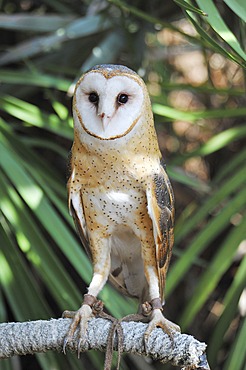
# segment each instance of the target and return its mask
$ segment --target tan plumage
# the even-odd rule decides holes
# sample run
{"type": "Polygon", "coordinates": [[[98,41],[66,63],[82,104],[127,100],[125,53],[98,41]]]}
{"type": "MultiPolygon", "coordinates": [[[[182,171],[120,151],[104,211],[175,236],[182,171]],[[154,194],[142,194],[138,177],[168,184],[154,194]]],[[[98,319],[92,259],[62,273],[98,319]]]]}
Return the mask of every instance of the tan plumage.
{"type": "MultiPolygon", "coordinates": [[[[149,97],[145,84],[137,74],[126,67],[111,65],[101,65],[93,68],[82,76],[76,86],[73,104],[74,126],[74,140],[71,159],[71,174],[68,183],[69,207],[83,244],[92,261],[94,272],[93,277],[88,289],[88,295],[96,297],[108,279],[124,294],[138,298],[141,303],[159,298],[164,302],[164,286],[173,244],[174,202],[172,189],[162,161],[155,130],[149,97]]],[[[162,326],[169,334],[171,330],[178,330],[177,326],[164,318],[159,307],[153,308],[147,336],[155,325],[162,326]]],[[[77,313],[76,323],[68,334],[69,340],[75,328],[80,322],[82,336],[86,326],[86,321],[91,314],[90,305],[85,304],[77,313]]]]}

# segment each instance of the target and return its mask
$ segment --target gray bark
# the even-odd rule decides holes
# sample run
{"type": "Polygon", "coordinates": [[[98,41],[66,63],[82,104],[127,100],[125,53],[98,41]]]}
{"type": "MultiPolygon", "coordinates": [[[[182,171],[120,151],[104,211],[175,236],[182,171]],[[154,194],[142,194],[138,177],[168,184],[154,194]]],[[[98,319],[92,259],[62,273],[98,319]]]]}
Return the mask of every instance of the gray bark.
{"type": "MultiPolygon", "coordinates": [[[[205,352],[206,348],[206,344],[200,342],[191,336],[185,334],[175,333],[173,341],[164,333],[162,329],[156,328],[150,335],[147,348],[144,348],[143,337],[147,324],[139,322],[121,322],[124,336],[123,345],[123,352],[125,352],[147,356],[164,363],[169,362],[176,366],[181,367],[186,370],[191,369],[209,370],[205,352]]],[[[49,350],[62,351],[63,341],[72,319],[52,319],[48,321],[42,320],[27,322],[6,323],[0,324],[0,359],[4,359],[16,355],[20,355],[33,354],[39,352],[45,352],[49,350]]],[[[86,341],[81,346],[81,352],[93,349],[105,351],[107,343],[107,339],[111,322],[105,319],[97,318],[89,321],[86,341]]],[[[76,332],[75,337],[72,343],[68,343],[66,350],[77,351],[76,332]]],[[[114,339],[115,349],[117,348],[117,338],[114,339]]]]}

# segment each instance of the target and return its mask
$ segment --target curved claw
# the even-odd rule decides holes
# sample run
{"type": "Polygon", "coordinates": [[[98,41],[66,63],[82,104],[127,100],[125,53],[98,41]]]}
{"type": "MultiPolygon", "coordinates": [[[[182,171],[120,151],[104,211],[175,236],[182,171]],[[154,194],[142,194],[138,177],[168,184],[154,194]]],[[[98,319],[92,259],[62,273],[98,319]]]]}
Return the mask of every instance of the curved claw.
{"type": "Polygon", "coordinates": [[[63,344],[63,352],[66,356],[66,346],[68,342],[68,341],[67,337],[65,337],[63,344]]]}
{"type": "Polygon", "coordinates": [[[80,351],[81,353],[80,348],[83,341],[82,338],[80,338],[78,339],[77,350],[77,356],[79,360],[80,356],[80,351]]]}

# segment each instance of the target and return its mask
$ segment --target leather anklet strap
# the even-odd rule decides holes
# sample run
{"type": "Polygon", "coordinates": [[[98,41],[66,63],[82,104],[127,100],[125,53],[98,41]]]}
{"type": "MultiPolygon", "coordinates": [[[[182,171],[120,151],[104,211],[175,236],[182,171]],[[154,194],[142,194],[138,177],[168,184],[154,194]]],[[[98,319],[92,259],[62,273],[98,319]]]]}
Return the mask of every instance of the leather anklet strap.
{"type": "Polygon", "coordinates": [[[97,302],[97,298],[94,296],[89,294],[85,294],[84,297],[83,304],[86,304],[90,306],[91,307],[97,302]]]}
{"type": "Polygon", "coordinates": [[[161,304],[161,299],[159,298],[154,298],[156,299],[152,299],[150,302],[150,303],[152,307],[152,309],[159,309],[163,310],[162,303],[161,304]]]}

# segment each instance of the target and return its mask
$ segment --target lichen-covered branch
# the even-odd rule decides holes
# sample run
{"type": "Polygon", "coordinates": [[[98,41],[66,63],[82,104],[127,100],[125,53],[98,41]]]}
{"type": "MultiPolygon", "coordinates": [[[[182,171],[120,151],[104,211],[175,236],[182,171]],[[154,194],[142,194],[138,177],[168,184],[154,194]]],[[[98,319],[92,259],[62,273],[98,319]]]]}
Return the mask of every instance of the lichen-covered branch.
{"type": "MultiPolygon", "coordinates": [[[[184,369],[191,369],[210,370],[205,356],[206,345],[198,341],[191,336],[185,334],[175,333],[173,342],[162,330],[157,328],[152,332],[148,342],[148,348],[144,348],[143,337],[147,324],[139,322],[121,322],[124,334],[123,349],[124,352],[132,353],[151,357],[164,363],[169,362],[184,369]]],[[[52,319],[48,321],[43,320],[19,323],[6,323],[0,324],[0,359],[8,358],[14,355],[20,355],[33,354],[39,352],[45,352],[49,350],[62,351],[63,341],[70,323],[70,319],[52,319]]],[[[111,322],[105,319],[98,318],[89,320],[87,336],[85,343],[81,347],[81,352],[93,349],[105,351],[111,322]]],[[[77,350],[76,335],[74,341],[68,344],[66,348],[73,351],[77,350]]],[[[117,347],[117,338],[115,338],[115,350],[117,347]]]]}

